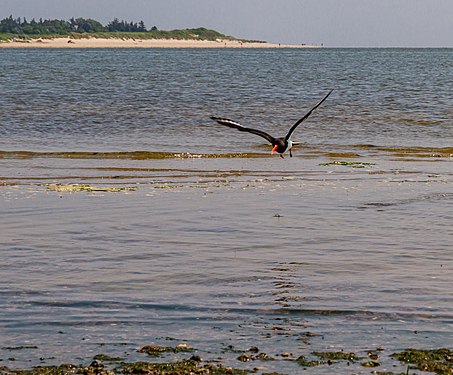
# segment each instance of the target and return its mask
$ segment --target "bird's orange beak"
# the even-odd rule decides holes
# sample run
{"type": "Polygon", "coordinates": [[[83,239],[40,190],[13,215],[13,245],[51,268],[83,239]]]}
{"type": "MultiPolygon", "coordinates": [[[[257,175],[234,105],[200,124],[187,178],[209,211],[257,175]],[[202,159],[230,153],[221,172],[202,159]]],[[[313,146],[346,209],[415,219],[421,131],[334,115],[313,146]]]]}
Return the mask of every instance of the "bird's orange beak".
{"type": "Polygon", "coordinates": [[[278,147],[278,145],[275,145],[273,148],[271,153],[274,154],[276,151],[278,147]]]}

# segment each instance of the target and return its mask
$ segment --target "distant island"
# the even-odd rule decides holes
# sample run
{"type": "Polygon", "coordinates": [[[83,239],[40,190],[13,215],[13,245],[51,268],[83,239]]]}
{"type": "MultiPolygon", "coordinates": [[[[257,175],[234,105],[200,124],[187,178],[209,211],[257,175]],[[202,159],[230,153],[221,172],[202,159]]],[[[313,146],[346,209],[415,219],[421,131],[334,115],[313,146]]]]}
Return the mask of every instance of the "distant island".
{"type": "Polygon", "coordinates": [[[187,29],[177,29],[168,31],[160,30],[155,26],[148,29],[143,21],[135,22],[124,21],[116,18],[105,25],[94,19],[72,18],[68,20],[49,19],[29,20],[25,18],[13,18],[12,15],[0,21],[0,48],[217,48],[221,47],[234,48],[299,48],[314,47],[303,44],[298,45],[274,44],[259,40],[248,40],[225,35],[217,31],[203,27],[187,29]]]}
{"type": "Polygon", "coordinates": [[[217,31],[202,27],[189,29],[178,29],[169,31],[159,30],[155,25],[148,30],[143,21],[137,22],[129,22],[116,18],[104,26],[100,22],[93,19],[77,18],[72,18],[68,21],[55,19],[53,20],[33,19],[29,21],[25,18],[14,18],[11,16],[0,21],[0,40],[7,41],[14,39],[34,39],[38,37],[46,39],[65,36],[69,36],[75,39],[91,37],[104,38],[122,38],[155,39],[196,40],[203,40],[208,41],[223,40],[259,43],[265,43],[265,41],[239,39],[234,37],[225,35],[217,31]]]}

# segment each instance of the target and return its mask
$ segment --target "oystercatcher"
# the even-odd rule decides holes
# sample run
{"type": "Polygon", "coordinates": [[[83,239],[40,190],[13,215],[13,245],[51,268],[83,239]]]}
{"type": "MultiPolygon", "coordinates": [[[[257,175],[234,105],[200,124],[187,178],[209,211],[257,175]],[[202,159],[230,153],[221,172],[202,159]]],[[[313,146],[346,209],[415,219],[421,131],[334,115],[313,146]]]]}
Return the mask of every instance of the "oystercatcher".
{"type": "Polygon", "coordinates": [[[214,120],[220,124],[236,129],[240,131],[247,132],[260,136],[264,138],[271,143],[273,147],[272,154],[276,152],[280,154],[280,157],[284,158],[283,154],[289,150],[290,157],[292,157],[291,149],[293,145],[291,138],[292,133],[294,132],[298,125],[308,118],[316,108],[318,108],[329,96],[333,90],[331,90],[327,95],[306,114],[293,125],[285,137],[275,138],[263,131],[250,128],[244,126],[234,121],[229,119],[212,116],[211,119],[214,120]]]}

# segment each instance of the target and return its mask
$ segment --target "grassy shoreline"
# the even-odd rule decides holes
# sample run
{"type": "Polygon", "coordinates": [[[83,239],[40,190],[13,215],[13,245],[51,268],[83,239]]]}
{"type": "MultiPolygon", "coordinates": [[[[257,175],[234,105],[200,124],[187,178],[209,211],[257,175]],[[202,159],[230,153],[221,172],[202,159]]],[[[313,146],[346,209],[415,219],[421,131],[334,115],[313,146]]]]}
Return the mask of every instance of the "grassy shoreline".
{"type": "Polygon", "coordinates": [[[316,46],[303,44],[295,45],[276,43],[271,43],[261,40],[242,39],[222,34],[214,30],[202,28],[194,29],[178,29],[169,31],[157,30],[138,32],[107,31],[91,32],[70,32],[57,34],[53,33],[39,34],[22,34],[0,33],[0,48],[226,48],[316,48],[316,46]]]}
{"type": "Polygon", "coordinates": [[[82,33],[74,32],[62,34],[22,34],[0,33],[0,42],[8,42],[13,40],[26,42],[31,40],[42,39],[70,38],[75,40],[80,39],[88,39],[92,38],[103,39],[136,39],[140,40],[159,39],[170,40],[168,39],[179,40],[215,41],[219,40],[226,41],[233,41],[247,43],[266,43],[266,41],[241,39],[219,33],[217,31],[204,28],[198,28],[196,29],[177,29],[169,31],[161,30],[141,32],[104,32],[82,33]]]}

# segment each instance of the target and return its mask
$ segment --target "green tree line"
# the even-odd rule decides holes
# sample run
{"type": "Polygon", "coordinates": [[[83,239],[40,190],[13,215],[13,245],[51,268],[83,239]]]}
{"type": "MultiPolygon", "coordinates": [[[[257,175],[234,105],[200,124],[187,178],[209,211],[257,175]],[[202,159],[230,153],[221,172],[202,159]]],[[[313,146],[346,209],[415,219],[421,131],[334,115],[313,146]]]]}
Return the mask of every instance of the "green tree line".
{"type": "Polygon", "coordinates": [[[95,20],[82,18],[72,18],[68,21],[64,20],[46,20],[40,19],[37,21],[33,18],[30,22],[25,18],[14,18],[12,15],[0,21],[0,33],[19,34],[39,34],[43,35],[50,34],[54,34],[65,35],[71,33],[120,32],[135,32],[158,31],[157,27],[154,26],[148,30],[143,21],[138,22],[129,22],[116,18],[108,23],[106,26],[95,20]]]}

